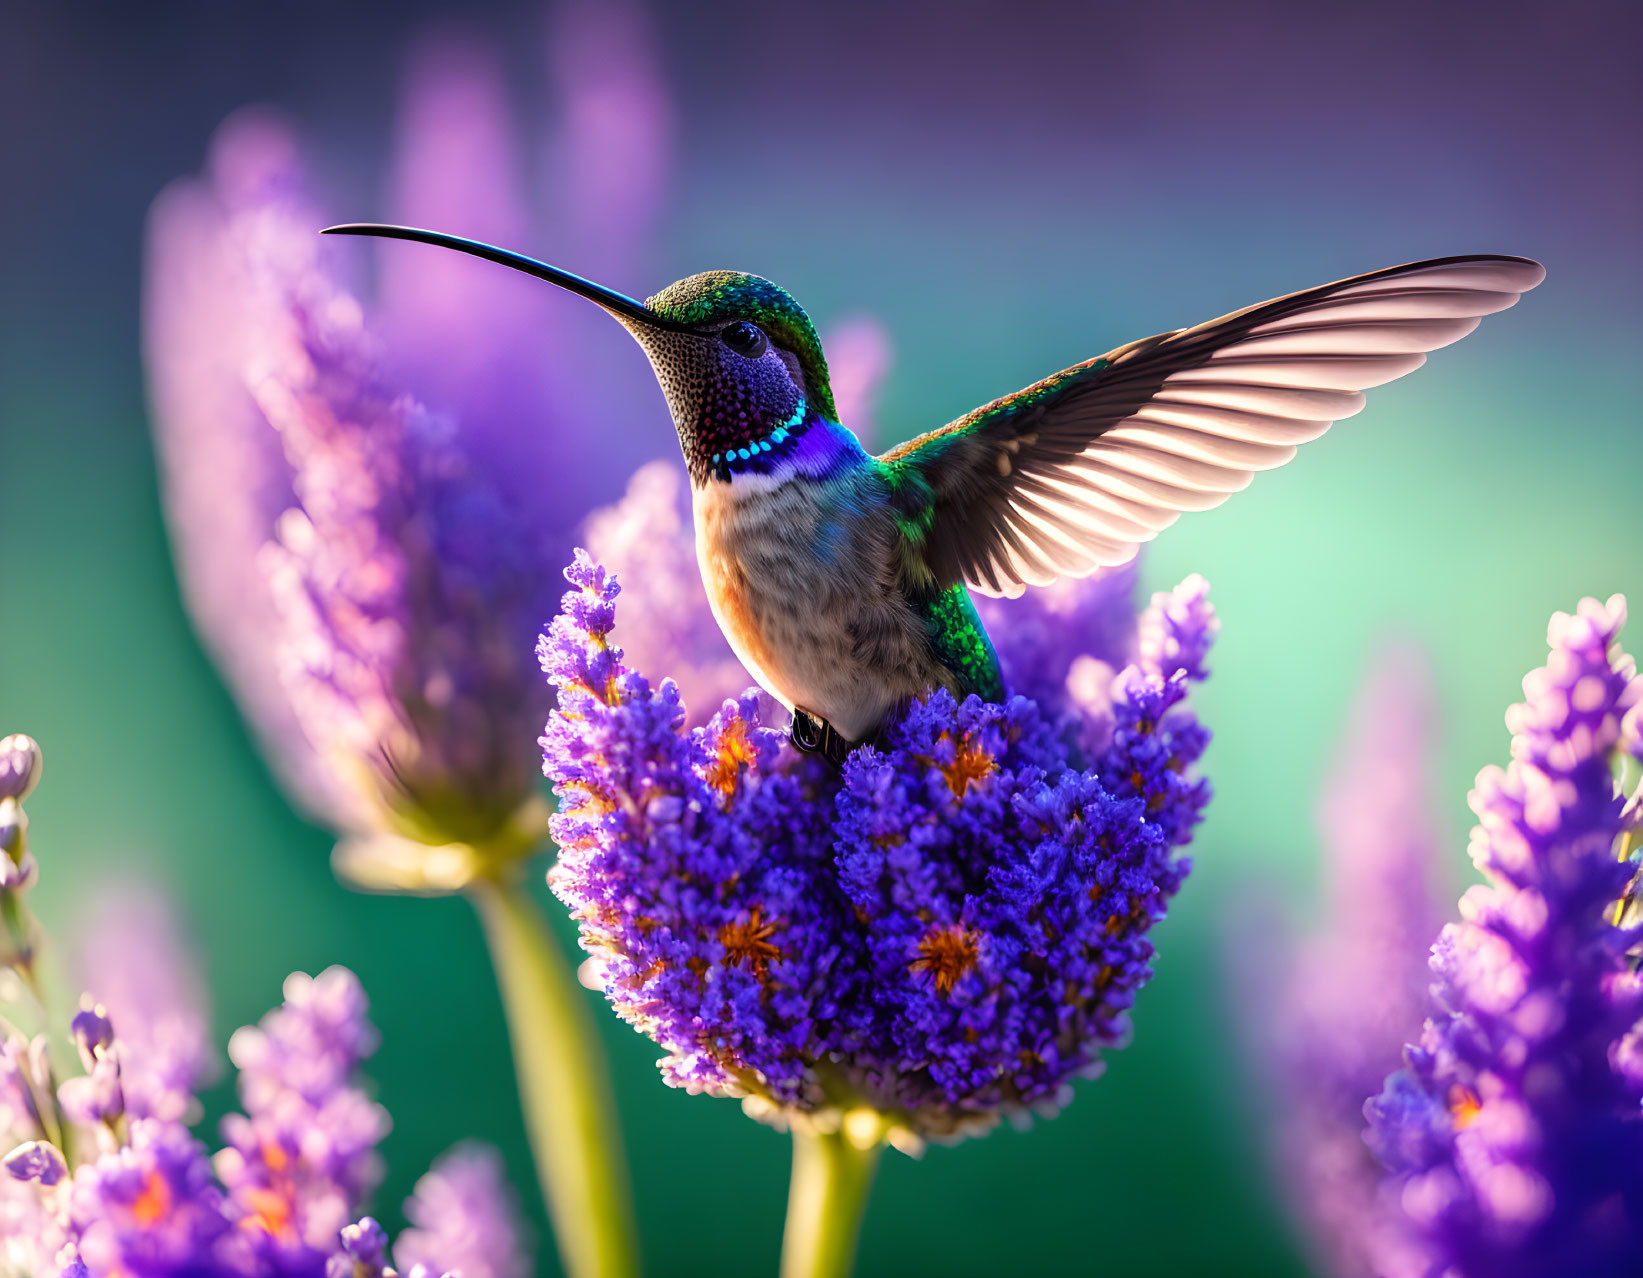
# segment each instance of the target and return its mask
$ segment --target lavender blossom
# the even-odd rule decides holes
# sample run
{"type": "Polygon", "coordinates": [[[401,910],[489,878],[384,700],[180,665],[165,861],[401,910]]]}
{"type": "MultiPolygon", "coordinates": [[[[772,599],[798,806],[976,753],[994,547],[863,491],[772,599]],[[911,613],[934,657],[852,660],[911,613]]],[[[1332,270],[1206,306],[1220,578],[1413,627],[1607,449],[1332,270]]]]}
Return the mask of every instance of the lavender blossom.
{"type": "Polygon", "coordinates": [[[218,1250],[233,1226],[204,1146],[179,1124],[155,1120],[132,1121],[126,1143],[76,1168],[69,1208],[69,1232],[81,1261],[96,1278],[121,1274],[225,1273],[230,1271],[218,1261],[218,1250]]]}
{"type": "Polygon", "coordinates": [[[83,996],[80,1010],[71,1021],[71,1035],[85,1073],[64,1082],[59,1089],[59,1100],[65,1114],[72,1122],[91,1128],[106,1126],[111,1128],[127,1113],[121,1070],[122,1047],[117,1042],[106,1008],[83,996]]]}
{"type": "Polygon", "coordinates": [[[871,315],[860,314],[844,318],[830,327],[823,343],[827,355],[831,387],[839,421],[849,427],[869,450],[875,447],[878,436],[878,398],[882,383],[889,371],[893,357],[893,342],[884,324],[871,315]]]}
{"type": "Polygon", "coordinates": [[[185,925],[171,899],[143,881],[113,881],[99,885],[79,912],[78,984],[106,1008],[128,1051],[120,1063],[126,1108],[140,1117],[192,1120],[196,1115],[195,1093],[214,1074],[205,989],[185,925]]]}
{"type": "MultiPolygon", "coordinates": [[[[204,1030],[197,1004],[176,995],[199,985],[185,958],[151,930],[168,919],[151,894],[136,892],[137,919],[96,930],[97,963],[124,956],[128,971],[104,976],[116,1000],[112,1009],[86,996],[69,1029],[82,1072],[57,1083],[46,1035],[0,1039],[0,1273],[78,1278],[321,1278],[394,1273],[369,1259],[385,1260],[387,1236],[358,1212],[382,1173],[374,1147],[388,1128],[387,1115],[364,1092],[358,1067],[377,1045],[359,982],[342,968],[287,979],[284,1004],[230,1042],[245,1112],[224,1120],[227,1146],[214,1157],[182,1120],[200,1108],[190,1089],[200,1080],[204,1030]]],[[[494,1154],[470,1147],[440,1162],[408,1209],[416,1226],[400,1240],[412,1262],[406,1278],[434,1278],[461,1265],[472,1278],[521,1278],[526,1271],[511,1197],[494,1154]]],[[[0,782],[14,803],[39,771],[37,751],[26,769],[10,765],[20,754],[0,755],[0,782]]]]}
{"type": "Polygon", "coordinates": [[[67,1173],[66,1163],[60,1150],[53,1144],[43,1141],[30,1141],[16,1147],[0,1161],[7,1173],[19,1181],[36,1181],[48,1189],[60,1182],[67,1173]]]}
{"type": "MultiPolygon", "coordinates": [[[[840,777],[813,759],[792,755],[753,697],[727,702],[706,725],[687,731],[676,685],[651,686],[609,642],[618,587],[608,572],[578,551],[563,609],[538,649],[560,698],[543,740],[546,770],[562,800],[554,831],[563,851],[549,882],[578,918],[593,973],[619,1013],[664,1048],[664,1079],[694,1091],[745,1096],[760,1115],[828,1122],[827,1114],[865,1105],[882,1116],[883,1134],[907,1147],[987,1128],[1000,1114],[1052,1109],[1066,1100],[1071,1078],[1096,1072],[1101,1050],[1125,1041],[1129,1005],[1151,972],[1148,933],[1189,869],[1181,855],[1209,792],[1190,772],[1208,738],[1182,703],[1201,654],[1216,626],[1199,578],[1156,600],[1146,624],[1172,640],[1112,679],[1104,750],[1087,758],[1024,696],[1000,706],[935,692],[887,729],[882,747],[853,754],[840,777]]],[[[1065,631],[1062,649],[1044,658],[1066,679],[1083,637],[1065,631]]]]}
{"type": "MultiPolygon", "coordinates": [[[[186,597],[210,647],[296,799],[353,838],[339,851],[339,865],[371,886],[448,891],[468,880],[480,859],[535,850],[545,833],[545,811],[534,797],[527,744],[547,701],[525,658],[532,625],[555,591],[543,568],[583,509],[540,501],[546,481],[564,476],[568,435],[551,428],[578,396],[548,382],[545,368],[573,368],[587,385],[608,381],[601,360],[542,358],[543,343],[561,345],[548,289],[480,262],[384,244],[382,343],[359,302],[338,282],[337,261],[350,250],[316,238],[325,221],[309,198],[295,139],[276,119],[250,112],[224,124],[204,178],[176,184],[156,203],[150,225],[145,340],[169,513],[186,597]]],[[[448,41],[426,47],[410,62],[391,199],[400,214],[519,243],[531,232],[517,145],[496,61],[484,48],[448,41]]],[[[640,15],[571,4],[556,44],[577,44],[560,77],[565,106],[561,145],[583,165],[617,135],[624,141],[621,183],[592,183],[565,212],[597,254],[631,257],[644,237],[667,170],[667,105],[640,15]],[[581,48],[587,26],[604,32],[596,59],[581,48]],[[619,119],[608,110],[612,85],[630,105],[619,119]]]]}
{"type": "Polygon", "coordinates": [[[464,1278],[527,1278],[533,1270],[526,1250],[524,1230],[499,1154],[487,1145],[465,1144],[448,1151],[417,1183],[412,1197],[404,1205],[409,1226],[394,1243],[394,1258],[405,1272],[424,1265],[431,1273],[456,1272],[464,1278]]]}
{"type": "Polygon", "coordinates": [[[1369,1143],[1389,1169],[1382,1193],[1401,1210],[1414,1235],[1412,1245],[1382,1268],[1390,1275],[1580,1275],[1591,1278],[1635,1273],[1643,1239],[1643,1028],[1643,977],[1634,969],[1639,930],[1616,905],[1633,882],[1637,864],[1627,855],[1635,812],[1624,812],[1615,772],[1620,755],[1638,748],[1636,733],[1643,681],[1616,642],[1626,614],[1619,595],[1605,603],[1584,599],[1575,615],[1555,614],[1549,628],[1550,660],[1524,680],[1525,702],[1508,711],[1513,761],[1481,772],[1469,802],[1478,818],[1469,852],[1488,881],[1461,897],[1461,922],[1445,926],[1432,953],[1435,1009],[1406,1064],[1366,1106],[1369,1143]]]}
{"type": "MultiPolygon", "coordinates": [[[[629,2],[570,0],[550,13],[544,86],[552,119],[540,165],[520,166],[529,144],[510,109],[499,56],[446,30],[429,37],[412,55],[404,78],[388,204],[389,220],[440,229],[529,251],[532,243],[554,245],[554,257],[586,275],[635,288],[654,273],[650,249],[671,182],[672,106],[645,11],[629,2]]],[[[589,503],[542,500],[542,493],[573,473],[579,490],[602,502],[614,496],[632,461],[669,443],[670,423],[650,387],[631,375],[632,341],[604,320],[535,280],[456,254],[433,253],[421,245],[380,244],[382,315],[395,376],[421,399],[459,418],[463,438],[505,499],[528,515],[535,562],[558,564],[589,503]]],[[[556,580],[544,571],[539,614],[551,608],[556,580]]]]}
{"type": "Polygon", "coordinates": [[[147,226],[142,334],[156,448],[172,545],[184,600],[211,656],[226,679],[288,791],[308,809],[340,822],[352,815],[358,803],[335,781],[309,743],[278,681],[276,656],[281,628],[257,560],[278,516],[295,501],[280,438],[265,422],[245,383],[264,318],[248,254],[275,210],[305,207],[300,164],[290,131],[267,113],[246,110],[229,119],[214,137],[205,178],[174,183],[155,200],[147,226]]]}
{"type": "Polygon", "coordinates": [[[331,281],[319,256],[318,219],[294,193],[301,185],[292,173],[247,177],[271,155],[288,162],[295,149],[265,122],[235,122],[224,131],[212,184],[175,197],[195,214],[215,196],[223,254],[232,260],[239,321],[245,329],[237,369],[254,423],[282,444],[294,504],[279,516],[257,555],[267,588],[286,703],[311,751],[304,777],[326,777],[319,799],[331,818],[347,828],[394,830],[432,843],[492,837],[528,799],[531,787],[515,742],[524,739],[532,704],[517,656],[528,589],[525,567],[496,550],[516,543],[510,518],[482,489],[440,422],[385,383],[358,304],[331,281]],[[233,203],[247,186],[257,195],[245,209],[233,203]]]}
{"type": "Polygon", "coordinates": [[[1433,822],[1433,690],[1430,670],[1418,649],[1397,646],[1382,653],[1363,684],[1345,741],[1338,750],[1317,811],[1325,858],[1325,901],[1308,936],[1262,918],[1235,936],[1236,985],[1265,991],[1238,1009],[1254,1065],[1270,1085],[1270,1156],[1322,1272],[1342,1278],[1366,1278],[1401,1245],[1399,1217],[1377,1201],[1382,1169],[1362,1140],[1362,1098],[1376,1091],[1426,1007],[1426,944],[1443,923],[1432,881],[1439,841],[1433,822]],[[1259,955],[1268,971],[1252,972],[1251,954],[1259,955]]]}
{"type": "MultiPolygon", "coordinates": [[[[555,553],[548,532],[563,536],[567,513],[540,493],[557,460],[563,466],[564,433],[549,425],[568,418],[554,398],[556,371],[568,363],[559,351],[564,339],[555,297],[536,280],[460,254],[432,252],[424,246],[385,242],[376,247],[381,267],[381,316],[392,376],[423,402],[441,406],[458,419],[465,447],[488,462],[489,476],[513,507],[548,525],[531,529],[533,552],[555,553]]],[[[532,242],[532,219],[517,158],[523,146],[508,105],[503,71],[496,51],[446,32],[427,39],[413,51],[405,70],[388,198],[390,221],[436,228],[491,243],[519,247],[532,242]]]]}
{"type": "Polygon", "coordinates": [[[295,973],[284,983],[284,1003],[255,1027],[241,1028],[230,1041],[229,1055],[240,1071],[239,1090],[245,1113],[227,1116],[222,1124],[226,1146],[216,1157],[215,1168],[241,1218],[261,1229],[270,1258],[283,1268],[321,1262],[382,1176],[376,1146],[389,1129],[388,1115],[358,1086],[357,1068],[376,1048],[377,1036],[366,1017],[366,997],[353,973],[333,967],[314,978],[295,973]]]}
{"type": "Polygon", "coordinates": [[[42,759],[38,743],[24,734],[13,734],[0,739],[0,974],[10,967],[26,980],[32,981],[36,942],[33,923],[21,901],[37,879],[37,864],[27,842],[28,819],[21,805],[38,782],[42,759]]]}

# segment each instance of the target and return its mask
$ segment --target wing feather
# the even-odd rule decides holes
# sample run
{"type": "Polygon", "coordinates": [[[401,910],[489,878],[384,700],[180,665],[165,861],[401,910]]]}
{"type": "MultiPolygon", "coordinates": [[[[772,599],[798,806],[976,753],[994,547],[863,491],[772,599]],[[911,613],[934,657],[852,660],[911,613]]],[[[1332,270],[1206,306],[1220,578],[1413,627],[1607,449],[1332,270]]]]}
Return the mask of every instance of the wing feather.
{"type": "Polygon", "coordinates": [[[879,459],[894,492],[905,505],[903,570],[919,584],[947,587],[963,579],[985,593],[1002,595],[1127,561],[1142,544],[1189,510],[1209,509],[1248,485],[1255,473],[1285,464],[1302,444],[1364,407],[1364,390],[1404,375],[1423,364],[1427,354],[1469,334],[1485,315],[1505,310],[1545,277],[1539,264],[1518,257],[1465,257],[1409,264],[1289,295],[1187,329],[1143,339],[1055,375],[902,446],[879,459]]]}

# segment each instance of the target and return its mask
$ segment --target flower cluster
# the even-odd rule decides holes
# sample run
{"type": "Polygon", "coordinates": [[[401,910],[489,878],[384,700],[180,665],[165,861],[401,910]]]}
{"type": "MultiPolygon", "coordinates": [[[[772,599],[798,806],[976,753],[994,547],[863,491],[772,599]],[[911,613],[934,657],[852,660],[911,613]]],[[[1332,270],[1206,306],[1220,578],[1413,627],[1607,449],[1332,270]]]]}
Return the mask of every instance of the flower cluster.
{"type": "Polygon", "coordinates": [[[26,979],[33,982],[36,941],[30,919],[22,901],[38,877],[37,864],[27,842],[28,820],[22,805],[38,781],[41,767],[40,749],[32,739],[19,733],[0,739],[0,972],[10,967],[26,979]]]}
{"type": "MultiPolygon", "coordinates": [[[[218,132],[205,176],[176,183],[157,200],[150,218],[144,325],[156,438],[184,592],[197,622],[296,799],[352,838],[339,849],[338,868],[364,886],[436,891],[459,887],[488,860],[535,850],[545,837],[546,810],[536,795],[530,744],[549,702],[527,656],[536,625],[558,592],[550,569],[586,506],[540,500],[545,481],[573,467],[588,492],[609,491],[629,466],[603,439],[643,436],[612,423],[654,421],[653,405],[603,358],[578,358],[551,289],[492,265],[403,244],[381,245],[381,296],[374,320],[340,279],[356,246],[323,240],[293,130],[265,112],[235,115],[218,132]],[[603,429],[572,434],[547,424],[598,419],[603,429]],[[543,360],[544,342],[566,358],[543,360]]],[[[556,11],[552,44],[559,111],[553,151],[574,180],[557,183],[556,236],[586,269],[632,270],[666,186],[670,108],[642,10],[573,2],[556,11]]],[[[400,219],[522,244],[533,236],[500,57],[480,44],[451,39],[422,46],[410,60],[389,201],[400,219]]]]}
{"type": "Polygon", "coordinates": [[[1579,1275],[1589,1278],[1635,1273],[1643,1233],[1643,984],[1634,958],[1643,935],[1626,898],[1635,884],[1638,804],[1624,805],[1615,772],[1622,757],[1639,755],[1643,682],[1617,642],[1626,611],[1618,595],[1605,604],[1585,599],[1574,615],[1556,614],[1549,628],[1550,659],[1524,680],[1525,701],[1508,712],[1513,761],[1481,772],[1469,802],[1478,818],[1469,851],[1488,881],[1463,895],[1460,922],[1445,927],[1432,953],[1436,1008],[1402,1069],[1366,1107],[1369,1143],[1390,1169],[1382,1192],[1401,1210],[1414,1236],[1409,1247],[1382,1271],[1390,1275],[1579,1275]]]}
{"type": "MultiPolygon", "coordinates": [[[[60,1079],[45,1036],[11,1031],[0,1044],[0,1182],[0,1272],[51,1278],[338,1278],[388,1274],[385,1231],[361,1211],[381,1175],[375,1147],[388,1128],[387,1114],[365,1093],[358,1069],[377,1043],[358,980],[342,968],[288,978],[283,1005],[232,1038],[228,1052],[238,1067],[242,1112],[224,1119],[224,1147],[214,1155],[187,1125],[207,1061],[202,1013],[164,995],[197,987],[193,974],[166,970],[170,938],[133,937],[129,963],[149,978],[139,1001],[116,979],[121,1008],[134,1013],[127,1032],[107,1006],[87,994],[70,1026],[81,1072],[60,1079]]],[[[460,1147],[436,1164],[405,1209],[415,1227],[404,1232],[394,1254],[408,1274],[519,1278],[527,1270],[511,1199],[494,1155],[460,1147]]],[[[11,775],[38,776],[38,751],[29,739],[12,737],[0,773],[14,800],[26,790],[11,775]],[[27,770],[8,766],[24,755],[33,760],[27,770]]],[[[41,1007],[26,1000],[4,1017],[15,1024],[41,1007]]]]}
{"type": "Polygon", "coordinates": [[[1399,1217],[1379,1200],[1381,1167],[1362,1139],[1364,1098],[1377,1091],[1426,1005],[1428,944],[1443,922],[1433,877],[1441,842],[1434,824],[1434,690],[1430,670],[1418,648],[1398,646],[1384,651],[1361,688],[1348,733],[1332,765],[1317,812],[1324,854],[1325,900],[1307,935],[1297,936],[1290,922],[1253,911],[1233,937],[1231,989],[1241,997],[1237,1019],[1255,1068],[1266,1077],[1271,1114],[1266,1124],[1272,1165],[1323,1272],[1338,1278],[1368,1278],[1400,1244],[1399,1217]]]}
{"type": "MultiPolygon", "coordinates": [[[[854,753],[841,773],[790,752],[753,695],[727,701],[705,725],[689,730],[676,685],[652,686],[610,643],[618,584],[582,551],[566,574],[574,587],[538,651],[560,698],[544,736],[545,768],[562,800],[553,830],[563,850],[550,882],[578,919],[594,974],[620,1014],[664,1047],[663,1075],[677,1086],[748,1097],[754,1110],[824,1122],[844,1109],[876,1112],[890,1138],[906,1145],[986,1128],[1002,1113],[1052,1109],[1066,1099],[1071,1078],[1096,1072],[1101,1050],[1125,1041],[1129,1005],[1151,973],[1149,932],[1188,871],[1184,847],[1209,794],[1191,770],[1208,738],[1183,702],[1216,624],[1200,578],[1156,599],[1140,629],[1163,636],[1151,652],[1107,680],[1101,750],[1087,754],[1025,696],[995,705],[934,692],[889,726],[879,746],[854,753]]],[[[1053,655],[1065,680],[1081,655],[1075,634],[1053,655]]]]}
{"type": "Polygon", "coordinates": [[[293,143],[277,126],[259,118],[238,118],[220,136],[213,186],[174,190],[156,212],[158,238],[185,212],[190,223],[216,221],[204,242],[227,263],[240,337],[237,372],[247,401],[241,415],[281,446],[290,504],[272,520],[256,556],[267,591],[259,602],[270,616],[287,707],[315,760],[309,771],[331,779],[319,792],[330,816],[348,828],[391,829],[433,842],[487,839],[519,809],[531,791],[519,746],[535,707],[518,654],[529,597],[527,568],[506,548],[522,543],[515,523],[456,450],[446,423],[388,384],[358,303],[335,284],[322,259],[318,216],[303,202],[293,143]]]}

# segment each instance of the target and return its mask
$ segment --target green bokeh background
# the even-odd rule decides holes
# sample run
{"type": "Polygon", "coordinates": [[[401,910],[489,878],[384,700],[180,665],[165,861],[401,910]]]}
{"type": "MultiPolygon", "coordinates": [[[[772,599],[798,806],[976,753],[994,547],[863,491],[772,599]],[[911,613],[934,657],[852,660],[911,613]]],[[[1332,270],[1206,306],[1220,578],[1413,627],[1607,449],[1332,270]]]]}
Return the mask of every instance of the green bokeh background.
{"type": "MultiPolygon", "coordinates": [[[[1195,849],[1198,867],[1159,936],[1158,976],[1137,1005],[1137,1037],[1055,1122],[884,1165],[863,1233],[863,1274],[1287,1275],[1304,1271],[1262,1170],[1259,1122],[1232,1036],[1228,922],[1251,896],[1308,906],[1316,884],[1315,793],[1359,676],[1384,635],[1413,636],[1432,655],[1446,723],[1437,787],[1457,881],[1464,877],[1465,796],[1477,767],[1506,758],[1501,714],[1542,654],[1546,616],[1582,597],[1643,588],[1640,442],[1637,13],[1627,5],[1384,6],[1327,14],[1306,6],[845,5],[826,11],[710,4],[655,13],[680,112],[675,207],[665,224],[658,281],[610,281],[635,292],[708,265],[741,265],[785,282],[821,322],[864,309],[884,320],[898,348],[879,416],[897,439],[1118,342],[1331,278],[1431,254],[1499,250],[1541,257],[1549,283],[1415,376],[1372,394],[1370,408],[1220,510],[1187,518],[1149,550],[1144,581],[1160,588],[1195,570],[1210,578],[1225,627],[1200,712],[1217,733],[1208,764],[1218,795],[1195,849]]],[[[0,13],[0,107],[17,125],[0,160],[0,731],[30,731],[47,751],[46,781],[31,804],[43,919],[64,936],[87,889],[116,873],[153,876],[178,894],[206,958],[219,1040],[275,1002],[283,973],[345,963],[364,979],[385,1042],[370,1070],[395,1121],[381,1206],[387,1219],[431,1158],[465,1135],[496,1141],[536,1210],[499,1011],[476,925],[463,902],[364,898],[333,882],[327,834],[301,821],[278,793],[182,614],[161,522],[137,350],[140,233],[147,202],[172,177],[195,170],[216,121],[246,100],[272,101],[296,116],[347,194],[373,212],[404,46],[448,10],[429,2],[378,9],[300,3],[275,7],[24,5],[0,13]]],[[[723,1103],[662,1088],[652,1047],[601,1010],[649,1258],[657,1274],[760,1274],[775,1268],[788,1144],[723,1103]]],[[[512,47],[540,39],[534,5],[466,7],[468,29],[512,47]]],[[[226,1082],[207,1097],[211,1123],[233,1100],[226,1082]]]]}

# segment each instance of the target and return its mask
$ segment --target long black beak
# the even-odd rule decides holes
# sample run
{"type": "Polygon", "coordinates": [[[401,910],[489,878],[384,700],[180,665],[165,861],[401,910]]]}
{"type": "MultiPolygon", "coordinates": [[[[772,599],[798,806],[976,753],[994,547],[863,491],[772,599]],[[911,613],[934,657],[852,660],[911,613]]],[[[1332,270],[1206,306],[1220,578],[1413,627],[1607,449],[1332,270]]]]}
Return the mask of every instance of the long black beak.
{"type": "Polygon", "coordinates": [[[526,256],[473,240],[424,229],[386,224],[350,223],[323,228],[322,234],[355,235],[397,239],[435,245],[468,254],[530,274],[592,301],[620,319],[656,328],[685,332],[693,331],[686,326],[665,318],[634,299],[567,271],[526,256]]]}

